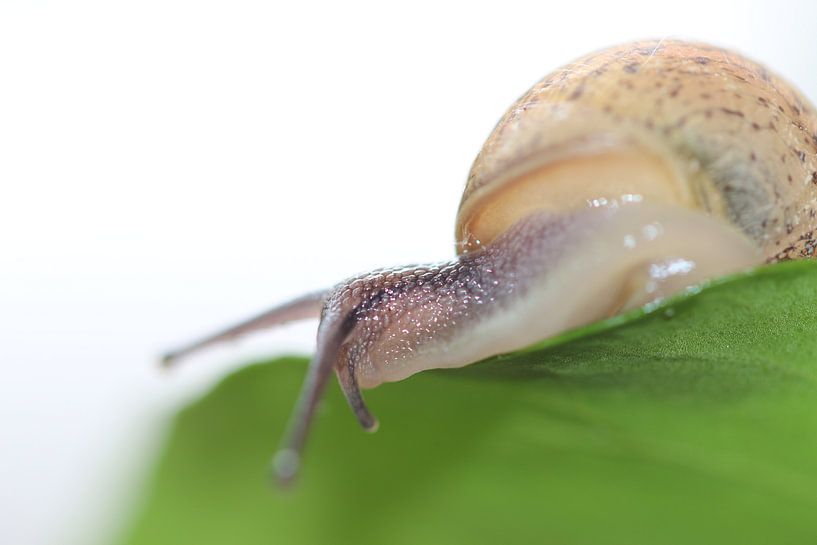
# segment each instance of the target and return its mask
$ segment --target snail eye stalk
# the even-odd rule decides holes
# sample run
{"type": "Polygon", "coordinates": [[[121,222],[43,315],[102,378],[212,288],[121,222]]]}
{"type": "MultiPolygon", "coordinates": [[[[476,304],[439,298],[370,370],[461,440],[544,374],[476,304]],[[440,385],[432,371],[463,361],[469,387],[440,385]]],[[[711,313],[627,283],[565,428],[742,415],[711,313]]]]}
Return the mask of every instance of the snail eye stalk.
{"type": "Polygon", "coordinates": [[[304,448],[316,410],[332,371],[336,371],[342,389],[348,402],[361,425],[367,431],[377,431],[377,421],[368,410],[363,400],[356,378],[357,362],[351,357],[348,348],[343,344],[351,328],[349,318],[340,318],[335,315],[326,315],[322,321],[318,333],[318,344],[316,354],[311,363],[282,445],[273,458],[272,467],[274,478],[280,486],[287,487],[293,482],[300,467],[304,448]]]}
{"type": "Polygon", "coordinates": [[[210,346],[235,339],[250,333],[286,324],[295,321],[319,318],[326,292],[322,291],[307,294],[275,307],[247,320],[226,329],[205,337],[178,349],[171,351],[164,355],[161,361],[162,366],[168,368],[176,366],[181,360],[210,346]]]}

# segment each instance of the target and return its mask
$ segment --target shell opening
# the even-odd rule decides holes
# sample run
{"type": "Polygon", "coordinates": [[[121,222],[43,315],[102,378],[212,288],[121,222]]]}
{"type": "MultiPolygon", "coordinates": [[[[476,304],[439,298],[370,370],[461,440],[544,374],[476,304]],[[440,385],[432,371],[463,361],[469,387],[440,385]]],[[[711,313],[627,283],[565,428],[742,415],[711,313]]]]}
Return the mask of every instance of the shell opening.
{"type": "Polygon", "coordinates": [[[470,196],[458,212],[458,253],[467,252],[490,243],[520,219],[538,211],[562,213],[618,203],[647,201],[656,204],[678,205],[684,208],[699,208],[699,198],[695,190],[695,184],[688,183],[691,177],[678,165],[664,154],[638,146],[607,150],[555,159],[539,165],[524,164],[470,196]]]}

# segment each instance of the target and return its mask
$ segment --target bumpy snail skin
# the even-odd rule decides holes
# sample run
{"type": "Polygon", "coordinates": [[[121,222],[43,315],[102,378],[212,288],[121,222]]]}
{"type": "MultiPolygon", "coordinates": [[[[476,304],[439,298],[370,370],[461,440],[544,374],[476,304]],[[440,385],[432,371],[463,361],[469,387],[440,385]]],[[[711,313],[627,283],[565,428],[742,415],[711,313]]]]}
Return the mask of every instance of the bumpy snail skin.
{"type": "Polygon", "coordinates": [[[285,483],[295,474],[311,420],[325,384],[333,371],[360,423],[371,431],[377,424],[363,402],[360,389],[402,379],[425,369],[461,367],[491,356],[519,349],[558,333],[664,297],[704,280],[767,262],[812,255],[817,244],[817,124],[812,107],[799,94],[761,66],[729,52],[709,46],[679,42],[643,42],[612,48],[584,58],[551,74],[526,93],[502,118],[473,164],[457,219],[457,258],[447,263],[382,270],[347,280],[325,293],[308,295],[167,356],[165,363],[216,342],[289,321],[320,315],[316,351],[287,437],[275,463],[277,475],[285,483]]]}
{"type": "Polygon", "coordinates": [[[763,262],[759,251],[744,234],[718,220],[676,207],[643,203],[618,203],[564,214],[538,212],[523,218],[484,249],[438,265],[377,272],[343,283],[327,298],[328,309],[342,317],[347,358],[361,387],[369,389],[387,381],[398,381],[424,369],[461,367],[493,355],[524,347],[564,330],[619,313],[712,277],[740,270],[763,262]]]}

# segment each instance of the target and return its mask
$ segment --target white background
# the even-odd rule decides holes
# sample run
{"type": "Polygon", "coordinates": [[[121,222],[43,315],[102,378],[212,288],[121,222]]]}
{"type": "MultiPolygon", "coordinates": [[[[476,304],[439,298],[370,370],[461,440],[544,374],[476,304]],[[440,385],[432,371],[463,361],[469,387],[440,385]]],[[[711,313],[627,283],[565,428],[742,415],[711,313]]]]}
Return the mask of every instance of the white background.
{"type": "Polygon", "coordinates": [[[817,98],[817,4],[805,2],[497,2],[491,5],[412,2],[398,5],[301,2],[296,8],[265,1],[141,0],[137,2],[0,0],[0,461],[0,544],[27,545],[106,542],[116,531],[173,409],[252,357],[311,350],[314,322],[294,326],[205,354],[168,376],[154,365],[161,351],[301,292],[327,286],[351,274],[379,266],[444,259],[453,255],[453,218],[469,164],[503,110],[543,74],[581,54],[614,43],[645,37],[690,37],[734,47],[767,64],[817,98]]]}

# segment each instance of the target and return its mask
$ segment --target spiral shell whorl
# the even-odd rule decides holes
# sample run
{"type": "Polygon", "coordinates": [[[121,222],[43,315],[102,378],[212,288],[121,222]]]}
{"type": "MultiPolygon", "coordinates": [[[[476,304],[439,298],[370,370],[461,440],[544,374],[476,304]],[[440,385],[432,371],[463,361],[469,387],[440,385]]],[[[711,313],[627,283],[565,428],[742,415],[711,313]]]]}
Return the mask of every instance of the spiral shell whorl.
{"type": "Polygon", "coordinates": [[[473,164],[457,217],[457,238],[460,251],[469,245],[464,227],[477,208],[491,205],[491,195],[511,178],[507,173],[526,169],[527,164],[584,153],[590,155],[601,149],[613,149],[623,146],[647,151],[667,161],[668,168],[679,175],[687,190],[679,192],[679,204],[726,218],[756,242],[770,261],[813,255],[817,241],[817,128],[814,107],[792,87],[760,65],[734,53],[713,46],[675,41],[657,41],[628,44],[592,54],[551,73],[520,98],[500,120],[473,164]]]}

